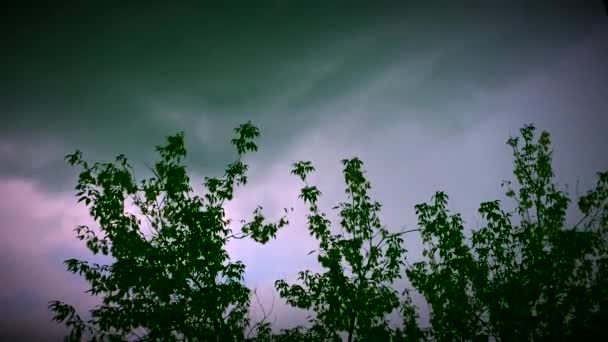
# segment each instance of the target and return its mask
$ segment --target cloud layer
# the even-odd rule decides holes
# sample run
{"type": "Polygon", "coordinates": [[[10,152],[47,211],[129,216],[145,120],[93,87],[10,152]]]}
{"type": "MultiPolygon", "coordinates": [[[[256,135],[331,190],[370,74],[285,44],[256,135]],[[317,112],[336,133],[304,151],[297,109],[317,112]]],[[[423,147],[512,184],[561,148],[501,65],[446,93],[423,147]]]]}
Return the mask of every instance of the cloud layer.
{"type": "MultiPolygon", "coordinates": [[[[518,2],[508,5],[449,6],[438,3],[422,6],[395,5],[359,7],[289,5],[279,1],[264,7],[237,10],[178,6],[162,7],[88,8],[54,9],[42,16],[32,12],[20,13],[23,23],[11,43],[16,53],[5,58],[0,71],[9,77],[0,84],[6,90],[0,98],[3,123],[0,127],[0,279],[6,279],[0,288],[0,332],[27,340],[54,340],[63,330],[48,323],[47,300],[64,299],[84,311],[97,301],[82,294],[87,284],[66,272],[61,262],[68,257],[89,257],[71,230],[90,221],[84,208],[77,206],[72,190],[78,170],[68,168],[62,158],[78,147],[89,161],[106,161],[123,152],[134,162],[139,176],[154,159],[154,146],[162,143],[164,136],[185,129],[189,155],[187,161],[195,182],[202,183],[202,175],[218,175],[235,156],[229,142],[233,128],[249,119],[261,129],[260,151],[246,160],[251,165],[250,182],[226,208],[234,222],[247,217],[259,203],[269,216],[278,218],[283,207],[294,207],[290,226],[266,247],[242,240],[229,245],[231,255],[246,262],[248,285],[259,288],[260,300],[267,310],[273,298],[278,328],[300,323],[306,314],[286,307],[272,288],[273,281],[284,276],[292,280],[300,269],[317,267],[314,255],[306,256],[316,245],[305,228],[305,209],[297,198],[300,183],[289,174],[291,162],[310,159],[318,169],[313,179],[323,193],[322,208],[328,209],[345,198],[339,159],[356,156],[362,159],[373,187],[373,196],[383,204],[383,220],[392,230],[416,226],[413,205],[428,200],[436,189],[448,192],[452,209],[460,211],[471,228],[478,224],[476,213],[479,202],[501,197],[500,181],[511,176],[511,155],[504,141],[525,123],[532,122],[553,134],[557,181],[587,189],[594,183],[594,172],[608,168],[603,152],[608,146],[606,104],[607,95],[608,25],[600,2],[518,2]]],[[[414,259],[420,251],[420,244],[414,235],[406,243],[414,259]]]]}

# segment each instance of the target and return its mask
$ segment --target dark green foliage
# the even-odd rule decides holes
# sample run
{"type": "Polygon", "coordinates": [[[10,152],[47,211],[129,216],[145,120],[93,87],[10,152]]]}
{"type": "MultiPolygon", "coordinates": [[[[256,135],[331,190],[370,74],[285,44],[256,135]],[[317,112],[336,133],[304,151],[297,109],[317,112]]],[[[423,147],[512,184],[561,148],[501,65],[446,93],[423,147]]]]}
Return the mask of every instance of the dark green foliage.
{"type": "MultiPolygon", "coordinates": [[[[234,187],[246,184],[247,165],[240,161],[245,153],[258,149],[252,141],[260,135],[257,129],[248,122],[235,130],[236,136],[231,142],[236,146],[239,159],[228,166],[223,178],[205,178],[204,184],[208,191],[203,197],[194,194],[182,160],[186,155],[183,133],[168,137],[166,144],[156,149],[161,158],[151,170],[154,176],[137,184],[132,175],[132,167],[124,156],[116,157],[116,163],[88,165],[79,151],[66,157],[70,164],[83,167],[76,188],[79,202],[84,201],[92,217],[98,222],[102,235],[97,235],[90,227],[80,226],[76,228],[77,237],[84,241],[93,254],[111,255],[115,261],[109,265],[91,264],[85,261],[73,259],[65,261],[69,271],[84,276],[90,285],[89,294],[102,297],[103,303],[90,311],[92,318],[86,322],[82,320],[69,305],[54,301],[48,306],[55,312],[55,320],[64,322],[71,330],[70,340],[79,340],[81,336],[88,336],[92,340],[121,341],[135,337],[143,341],[206,340],[243,340],[248,318],[250,291],[243,283],[244,265],[238,261],[231,261],[225,249],[226,242],[234,236],[228,226],[223,207],[224,201],[232,199],[234,187]],[[138,208],[144,218],[144,223],[134,215],[125,212],[125,206],[131,203],[138,208]],[[143,336],[137,337],[137,331],[143,331],[143,336]]],[[[246,223],[239,238],[249,236],[262,243],[268,242],[287,221],[284,216],[277,224],[266,224],[259,207],[250,223],[246,223]]]]}
{"type": "MultiPolygon", "coordinates": [[[[283,280],[276,281],[276,288],[289,305],[304,309],[313,309],[317,316],[312,320],[313,330],[321,340],[329,340],[338,338],[338,333],[345,332],[349,341],[354,339],[362,341],[383,336],[387,338],[392,334],[384,317],[400,306],[399,293],[391,287],[394,281],[402,276],[401,270],[405,260],[405,251],[400,233],[391,233],[381,224],[379,216],[381,205],[369,198],[367,192],[371,187],[369,182],[365,179],[361,161],[357,158],[342,160],[348,200],[333,208],[340,210],[342,233],[331,235],[329,221],[324,213],[319,210],[317,201],[321,193],[316,187],[308,184],[307,175],[315,169],[310,162],[298,162],[293,165],[292,174],[300,177],[305,184],[301,191],[300,197],[309,207],[308,223],[310,234],[320,242],[318,261],[327,271],[321,274],[304,271],[299,273],[300,284],[289,285],[283,280]]],[[[416,312],[409,302],[401,303],[411,316],[416,312]]]]}
{"type": "Polygon", "coordinates": [[[463,223],[459,215],[451,215],[446,208],[447,196],[439,191],[435,196],[433,203],[416,205],[427,259],[414,265],[407,273],[414,286],[425,296],[431,307],[432,336],[439,341],[468,341],[485,336],[493,336],[499,341],[548,341],[580,338],[600,333],[598,322],[606,321],[607,300],[606,283],[606,235],[608,219],[607,173],[599,173],[597,187],[579,200],[579,208],[585,217],[573,228],[565,224],[569,198],[554,185],[549,134],[544,131],[534,143],[534,126],[528,125],[521,129],[521,137],[510,138],[507,143],[513,150],[515,175],[518,185],[517,189],[512,188],[510,182],[505,182],[508,197],[516,201],[515,213],[508,213],[501,209],[499,201],[482,203],[479,212],[486,222],[485,226],[473,232],[470,246],[464,242],[463,223]],[[514,222],[512,214],[517,214],[519,220],[514,222]]]}
{"type": "Polygon", "coordinates": [[[244,223],[239,235],[232,234],[222,205],[233,198],[234,187],[247,184],[247,167],[240,159],[245,153],[258,149],[253,141],[260,134],[249,122],[236,129],[235,145],[239,158],[228,166],[222,178],[204,177],[205,196],[194,195],[182,160],[186,155],[183,133],[168,137],[166,145],[156,148],[161,158],[151,170],[155,176],[137,183],[133,178],[131,166],[123,155],[118,156],[115,163],[88,165],[79,151],[66,157],[69,163],[82,168],[76,189],[79,202],[84,202],[102,232],[101,236],[88,226],[77,226],[75,232],[93,254],[112,255],[114,262],[106,266],[75,259],[65,260],[68,271],[84,276],[90,286],[89,293],[100,297],[104,302],[91,311],[92,319],[84,321],[70,305],[54,301],[49,304],[55,319],[71,328],[68,340],[123,341],[128,338],[143,341],[335,341],[345,334],[349,341],[486,341],[491,335],[498,341],[522,341],[587,340],[602,333],[601,324],[608,321],[608,172],[598,173],[597,186],[576,200],[583,219],[573,226],[567,224],[566,213],[571,199],[554,184],[549,134],[543,131],[535,142],[533,125],[523,126],[520,137],[510,138],[507,143],[513,150],[515,183],[503,182],[507,197],[515,202],[514,212],[505,211],[498,200],[481,203],[479,212],[485,223],[466,240],[465,225],[460,215],[448,211],[448,195],[439,190],[429,203],[415,205],[419,228],[392,233],[380,222],[380,204],[369,197],[370,184],[364,176],[363,163],[357,158],[342,160],[347,199],[332,209],[339,210],[339,232],[335,233],[326,214],[317,205],[322,192],[306,180],[314,168],[311,162],[296,162],[291,172],[304,182],[299,198],[308,206],[308,230],[319,244],[317,259],[325,272],[300,271],[297,285],[278,280],[274,283],[281,297],[291,306],[314,311],[309,329],[299,326],[273,334],[266,316],[254,325],[247,316],[253,292],[243,284],[244,264],[231,260],[225,248],[228,239],[248,237],[263,244],[276,236],[277,231],[289,223],[284,215],[276,224],[267,224],[259,206],[254,210],[252,220],[244,223]],[[415,290],[423,295],[431,308],[431,326],[423,329],[417,324],[418,312],[410,297],[410,288],[399,294],[392,286],[405,274],[415,290]],[[403,235],[419,231],[424,244],[423,259],[410,265],[406,262],[403,235]],[[398,310],[404,322],[401,327],[390,327],[387,315],[398,310]],[[138,208],[145,221],[124,211],[127,204],[138,208]]]}

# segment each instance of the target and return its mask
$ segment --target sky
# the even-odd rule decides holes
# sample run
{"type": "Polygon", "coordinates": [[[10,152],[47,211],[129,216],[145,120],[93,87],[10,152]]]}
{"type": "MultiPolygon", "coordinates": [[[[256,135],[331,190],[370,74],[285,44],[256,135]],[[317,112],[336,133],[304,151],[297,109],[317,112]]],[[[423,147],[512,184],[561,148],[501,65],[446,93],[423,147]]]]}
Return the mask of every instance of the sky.
{"type": "MultiPolygon", "coordinates": [[[[297,198],[301,184],[290,173],[292,162],[310,159],[318,170],[311,179],[322,192],[321,206],[327,210],[345,198],[340,159],[356,156],[363,160],[374,198],[383,204],[382,219],[391,231],[417,227],[413,205],[430,200],[435,191],[442,190],[450,196],[449,209],[463,214],[468,230],[482,224],[476,212],[481,201],[504,199],[501,180],[511,179],[512,159],[506,140],[527,122],[552,133],[556,181],[574,195],[577,182],[580,194],[594,185],[596,171],[607,170],[608,122],[608,17],[601,0],[515,1],[486,0],[442,1],[299,1],[277,0],[219,5],[206,2],[165,5],[109,2],[52,4],[42,8],[10,8],[2,25],[4,52],[0,59],[0,277],[0,336],[28,341],[58,341],[66,331],[51,322],[46,302],[55,299],[67,301],[84,314],[99,300],[84,294],[86,282],[64,270],[63,259],[91,257],[72,231],[76,225],[92,223],[85,208],[77,204],[74,189],[78,170],[67,165],[63,157],[79,148],[88,161],[109,161],[122,152],[134,163],[138,175],[145,174],[144,162],[156,161],[154,149],[168,135],[184,130],[189,155],[186,162],[194,183],[201,184],[204,176],[219,176],[236,155],[230,142],[234,128],[250,119],[260,130],[259,151],[245,159],[250,166],[249,182],[225,208],[234,222],[247,217],[260,204],[268,216],[278,218],[284,207],[294,207],[290,225],[279,233],[276,240],[265,246],[241,240],[227,246],[232,257],[247,264],[246,283],[257,290],[266,312],[274,302],[271,319],[277,329],[301,324],[307,313],[285,306],[272,286],[277,278],[293,280],[302,269],[319,270],[315,256],[306,254],[317,246],[307,233],[304,208],[297,198]]],[[[410,261],[415,260],[422,248],[416,236],[406,237],[410,261]]],[[[418,297],[423,322],[429,315],[424,303],[418,297]]]]}

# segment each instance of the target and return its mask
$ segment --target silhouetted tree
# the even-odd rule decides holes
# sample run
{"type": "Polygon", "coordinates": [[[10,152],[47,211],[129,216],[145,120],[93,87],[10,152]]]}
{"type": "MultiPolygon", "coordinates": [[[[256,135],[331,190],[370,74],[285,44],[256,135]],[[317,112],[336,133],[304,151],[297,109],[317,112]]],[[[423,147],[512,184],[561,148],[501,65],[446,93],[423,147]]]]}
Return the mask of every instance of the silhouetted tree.
{"type": "Polygon", "coordinates": [[[224,246],[230,239],[247,237],[266,244],[288,221],[284,215],[277,223],[267,224],[259,206],[255,209],[252,220],[244,224],[239,234],[232,233],[222,205],[232,199],[235,186],[247,184],[247,166],[240,159],[246,152],[258,149],[253,141],[260,133],[250,122],[238,127],[233,141],[239,158],[228,166],[222,178],[205,177],[205,196],[194,195],[182,160],[186,155],[182,133],[168,137],[166,145],[156,147],[161,159],[150,169],[154,176],[136,183],[128,160],[120,154],[114,163],[88,165],[79,151],[66,157],[70,164],[82,167],[76,188],[79,202],[84,202],[103,235],[84,225],[74,230],[92,253],[112,256],[113,262],[105,266],[71,258],[65,262],[69,271],[84,276],[90,286],[87,292],[102,299],[102,304],[90,310],[92,319],[83,320],[70,305],[56,301],[48,303],[55,319],[71,328],[68,340],[115,341],[135,340],[144,341],[336,341],[343,332],[350,341],[486,341],[490,336],[499,341],[542,341],[588,339],[602,332],[602,323],[608,322],[608,172],[599,173],[596,187],[577,199],[582,218],[574,227],[565,222],[570,198],[554,184],[549,134],[543,131],[535,142],[533,125],[523,126],[520,136],[507,140],[513,152],[516,183],[504,182],[507,197],[515,201],[515,211],[504,211],[499,200],[481,203],[479,210],[485,224],[465,240],[463,219],[447,209],[448,195],[437,191],[430,202],[415,205],[419,228],[392,233],[379,220],[381,205],[368,196],[371,185],[364,176],[363,163],[356,158],[342,160],[347,199],[332,209],[339,210],[341,232],[332,233],[330,221],[317,205],[321,192],[306,180],[314,168],[311,162],[296,162],[291,172],[305,182],[299,197],[308,205],[308,231],[319,243],[317,258],[325,272],[300,271],[297,285],[277,279],[275,287],[289,305],[314,311],[310,329],[300,326],[273,334],[266,317],[253,325],[248,315],[251,292],[243,283],[244,264],[231,260],[224,246]],[[431,328],[423,329],[417,323],[418,313],[407,288],[401,295],[392,286],[404,273],[429,304],[431,328]],[[409,232],[420,232],[424,244],[423,259],[409,267],[402,237],[409,232]],[[398,309],[405,323],[398,330],[388,325],[387,314],[398,309]],[[139,210],[138,214],[125,211],[130,206],[139,210]],[[246,330],[257,332],[252,338],[246,330]]]}
{"type": "Polygon", "coordinates": [[[321,274],[308,271],[299,272],[299,279],[303,284],[288,285],[283,279],[276,282],[276,286],[281,296],[286,299],[288,304],[303,309],[313,309],[316,315],[312,320],[313,325],[312,329],[321,340],[338,340],[338,333],[345,332],[349,342],[354,339],[362,341],[377,338],[387,341],[392,333],[385,316],[398,308],[401,304],[410,316],[416,313],[410,301],[400,302],[399,293],[392,288],[394,281],[401,277],[405,258],[405,251],[401,234],[408,232],[392,233],[379,221],[380,203],[371,200],[367,194],[372,185],[365,178],[362,163],[358,158],[342,160],[344,176],[348,201],[340,203],[332,209],[339,209],[341,233],[335,234],[330,233],[330,222],[325,213],[319,210],[317,201],[321,193],[316,187],[307,183],[307,175],[315,169],[310,162],[299,162],[294,164],[292,174],[299,176],[305,184],[301,191],[300,198],[309,205],[308,223],[310,234],[319,241],[318,261],[327,271],[321,274]]]}
{"type": "MultiPolygon", "coordinates": [[[[208,192],[202,197],[194,194],[182,160],[186,155],[183,133],[168,137],[166,145],[155,148],[161,157],[151,170],[154,176],[137,184],[133,177],[131,166],[123,155],[118,156],[115,163],[88,165],[79,151],[66,157],[70,165],[78,165],[82,168],[76,188],[78,198],[88,206],[90,214],[100,226],[102,236],[86,225],[75,228],[78,237],[93,254],[111,255],[115,262],[107,265],[101,265],[71,258],[65,262],[69,271],[84,276],[90,286],[87,292],[102,299],[102,304],[89,311],[93,317],[85,322],[70,305],[56,301],[50,302],[49,307],[55,314],[54,319],[67,325],[71,329],[68,340],[80,340],[84,335],[93,341],[122,341],[132,337],[142,341],[174,341],[178,340],[199,341],[243,341],[245,328],[250,324],[248,316],[250,291],[243,283],[244,263],[231,260],[224,246],[230,238],[248,236],[261,243],[267,243],[287,221],[284,216],[277,224],[265,224],[259,206],[255,211],[253,220],[243,226],[241,236],[233,235],[228,226],[230,220],[225,217],[223,204],[233,198],[233,187],[246,184],[248,166],[240,160],[246,152],[258,150],[253,139],[259,136],[258,129],[248,123],[235,129],[236,136],[232,141],[238,153],[238,160],[228,166],[223,178],[205,178],[204,184],[208,192]],[[143,221],[124,209],[130,204],[139,209],[143,221]]],[[[262,324],[258,327],[263,331],[266,325],[262,324]]]]}
{"type": "Polygon", "coordinates": [[[450,214],[446,208],[448,196],[442,192],[436,192],[432,202],[417,205],[416,210],[425,247],[423,254],[427,259],[414,264],[407,274],[415,288],[423,294],[431,307],[432,338],[438,341],[468,341],[488,335],[493,336],[499,341],[550,341],[588,337],[599,332],[599,322],[606,322],[607,284],[608,172],[600,173],[596,188],[579,199],[578,206],[584,217],[576,226],[568,227],[565,221],[569,200],[566,194],[558,189],[553,182],[552,157],[549,133],[543,131],[537,142],[533,142],[535,127],[529,124],[521,129],[521,138],[510,138],[507,144],[513,148],[515,176],[519,187],[513,189],[510,182],[502,183],[507,189],[506,195],[515,201],[517,208],[513,213],[502,210],[499,201],[481,203],[479,212],[487,223],[481,229],[473,231],[470,245],[465,243],[462,220],[459,214],[450,214]]]}

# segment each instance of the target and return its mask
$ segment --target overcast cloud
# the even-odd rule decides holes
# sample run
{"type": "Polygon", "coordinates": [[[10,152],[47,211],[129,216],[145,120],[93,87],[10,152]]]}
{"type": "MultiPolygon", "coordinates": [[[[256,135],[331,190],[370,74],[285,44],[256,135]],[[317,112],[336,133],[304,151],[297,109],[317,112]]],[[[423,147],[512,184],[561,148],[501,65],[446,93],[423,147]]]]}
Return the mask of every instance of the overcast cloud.
{"type": "MultiPolygon", "coordinates": [[[[0,233],[0,334],[26,340],[58,340],[63,329],[52,324],[46,306],[50,299],[67,300],[83,312],[97,301],[83,294],[87,284],[64,270],[63,259],[89,256],[85,248],[73,237],[73,227],[90,222],[86,209],[77,205],[73,190],[78,170],[68,168],[62,157],[80,148],[88,161],[106,161],[123,152],[142,171],[142,162],[155,160],[154,149],[167,135],[185,130],[192,180],[200,184],[204,175],[218,175],[235,156],[230,141],[233,128],[249,119],[260,128],[259,152],[249,158],[250,182],[226,208],[235,222],[248,216],[259,203],[270,216],[278,217],[283,207],[294,207],[290,225],[265,247],[242,240],[228,246],[232,256],[246,262],[248,285],[259,288],[262,303],[268,309],[273,299],[278,329],[301,323],[306,314],[284,306],[272,287],[277,278],[293,279],[301,268],[318,268],[314,255],[306,256],[316,245],[306,232],[304,208],[297,199],[300,183],[289,173],[292,162],[311,159],[317,170],[313,180],[324,194],[321,202],[327,210],[344,198],[340,159],[356,156],[363,160],[377,200],[383,204],[383,221],[393,230],[416,226],[414,204],[429,200],[437,189],[448,192],[451,209],[462,212],[470,228],[480,223],[475,213],[481,201],[503,198],[500,181],[511,177],[511,156],[505,140],[527,122],[552,133],[558,183],[586,190],[593,184],[596,171],[607,170],[608,88],[608,18],[600,1],[477,1],[427,1],[425,6],[385,1],[335,2],[330,6],[321,2],[276,1],[222,8],[205,5],[154,5],[136,6],[86,5],[14,10],[3,31],[12,33],[4,45],[10,53],[0,57],[0,233]]],[[[405,241],[414,260],[421,249],[415,235],[405,241]]]]}

